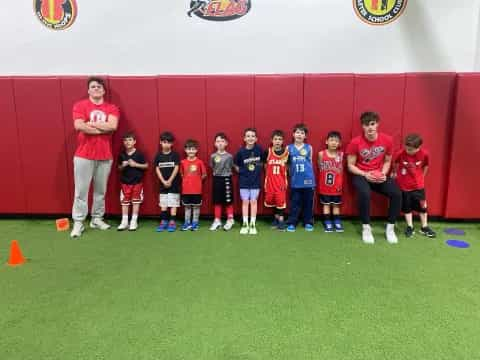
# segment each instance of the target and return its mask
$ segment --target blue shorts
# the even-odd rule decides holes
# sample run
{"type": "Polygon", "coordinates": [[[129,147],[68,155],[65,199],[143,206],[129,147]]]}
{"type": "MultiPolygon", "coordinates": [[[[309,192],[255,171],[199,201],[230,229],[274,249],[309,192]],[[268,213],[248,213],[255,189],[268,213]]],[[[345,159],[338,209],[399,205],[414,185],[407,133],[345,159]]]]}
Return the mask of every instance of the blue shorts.
{"type": "Polygon", "coordinates": [[[259,196],[260,190],[261,189],[240,189],[240,194],[241,200],[257,200],[259,196]]]}

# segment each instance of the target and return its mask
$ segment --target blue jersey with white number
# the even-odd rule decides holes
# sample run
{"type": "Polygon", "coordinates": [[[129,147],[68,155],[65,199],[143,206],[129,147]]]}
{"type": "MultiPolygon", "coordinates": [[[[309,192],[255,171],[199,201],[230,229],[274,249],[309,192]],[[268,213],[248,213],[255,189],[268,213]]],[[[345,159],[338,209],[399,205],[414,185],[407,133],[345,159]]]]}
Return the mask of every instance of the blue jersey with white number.
{"type": "Polygon", "coordinates": [[[312,162],[312,146],[308,144],[303,144],[303,146],[299,149],[293,144],[288,145],[289,157],[289,168],[290,180],[291,188],[315,188],[315,177],[312,162]]]}

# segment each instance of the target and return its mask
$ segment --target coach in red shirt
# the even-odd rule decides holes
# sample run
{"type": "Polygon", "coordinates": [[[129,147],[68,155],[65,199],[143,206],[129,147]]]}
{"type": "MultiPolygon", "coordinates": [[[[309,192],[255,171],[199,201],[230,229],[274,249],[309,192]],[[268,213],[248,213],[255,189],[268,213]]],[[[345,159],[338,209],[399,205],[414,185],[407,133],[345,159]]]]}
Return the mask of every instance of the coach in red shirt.
{"type": "Polygon", "coordinates": [[[105,85],[101,78],[92,77],[88,79],[88,99],[82,100],[74,104],[73,111],[74,128],[78,133],[78,145],[74,157],[74,172],[75,192],[72,214],[74,222],[71,237],[79,237],[84,230],[83,222],[86,218],[88,211],[88,192],[93,178],[93,206],[92,206],[90,227],[105,230],[111,226],[103,221],[105,211],[105,196],[108,179],[113,160],[111,140],[113,132],[117,129],[119,117],[119,109],[115,106],[104,101],[105,85]]]}
{"type": "Polygon", "coordinates": [[[380,119],[377,113],[371,112],[364,112],[360,118],[363,130],[363,135],[353,138],[346,150],[349,171],[353,174],[352,182],[358,193],[359,211],[361,220],[363,225],[362,234],[362,240],[366,243],[370,244],[375,243],[370,224],[370,199],[372,190],[388,197],[390,201],[388,213],[388,222],[386,228],[386,237],[388,242],[393,244],[398,242],[394,229],[395,222],[400,213],[401,207],[401,192],[393,179],[387,177],[392,162],[393,142],[391,137],[385,134],[378,132],[378,128],[380,119]]]}

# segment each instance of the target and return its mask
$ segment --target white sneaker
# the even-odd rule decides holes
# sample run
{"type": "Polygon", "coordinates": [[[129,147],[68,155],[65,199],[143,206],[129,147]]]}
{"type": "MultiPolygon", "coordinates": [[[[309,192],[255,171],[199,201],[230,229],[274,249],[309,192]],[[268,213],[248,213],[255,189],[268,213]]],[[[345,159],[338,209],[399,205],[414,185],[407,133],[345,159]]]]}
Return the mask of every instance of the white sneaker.
{"type": "Polygon", "coordinates": [[[252,235],[257,235],[257,233],[258,233],[256,228],[254,224],[253,226],[251,225],[249,229],[249,234],[252,235]]]}
{"type": "Polygon", "coordinates": [[[373,236],[371,226],[369,225],[363,225],[362,236],[362,241],[366,244],[374,244],[375,240],[373,236]]]}
{"type": "Polygon", "coordinates": [[[215,231],[219,229],[222,225],[221,221],[217,219],[215,219],[209,229],[211,231],[215,231]]]}
{"type": "Polygon", "coordinates": [[[128,227],[128,222],[125,222],[123,220],[117,228],[118,231],[122,231],[127,229],[128,227]]]}
{"type": "Polygon", "coordinates": [[[106,230],[110,228],[110,225],[104,222],[102,218],[93,218],[90,223],[90,227],[95,229],[106,230]]]}
{"type": "Polygon", "coordinates": [[[70,234],[71,237],[73,238],[80,237],[85,228],[82,222],[78,221],[75,221],[73,225],[73,228],[70,234]]]}
{"type": "Polygon", "coordinates": [[[244,235],[249,233],[249,228],[248,224],[243,224],[240,230],[240,234],[244,235]]]}
{"type": "Polygon", "coordinates": [[[391,244],[395,244],[398,243],[398,239],[395,233],[394,224],[387,224],[386,229],[386,236],[387,242],[391,244]]]}
{"type": "Polygon", "coordinates": [[[234,224],[234,219],[230,218],[231,219],[227,219],[227,220],[223,227],[224,230],[227,231],[231,230],[234,224]]]}
{"type": "Polygon", "coordinates": [[[136,220],[131,220],[128,231],[136,231],[138,227],[138,224],[136,220]]]}

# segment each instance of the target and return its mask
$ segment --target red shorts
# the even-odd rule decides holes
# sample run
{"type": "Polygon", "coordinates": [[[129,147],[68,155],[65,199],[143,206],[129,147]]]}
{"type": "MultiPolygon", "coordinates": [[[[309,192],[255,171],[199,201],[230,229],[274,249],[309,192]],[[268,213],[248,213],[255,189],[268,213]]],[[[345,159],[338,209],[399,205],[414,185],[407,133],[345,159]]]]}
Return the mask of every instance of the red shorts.
{"type": "Polygon", "coordinates": [[[286,207],[286,193],[284,190],[283,192],[279,192],[265,193],[264,201],[264,205],[267,207],[273,207],[279,209],[285,209],[286,207]]]}
{"type": "Polygon", "coordinates": [[[143,201],[143,185],[144,184],[141,183],[137,184],[132,184],[134,185],[126,184],[121,184],[121,188],[120,199],[122,205],[130,205],[131,203],[136,204],[141,204],[143,201]]]}

